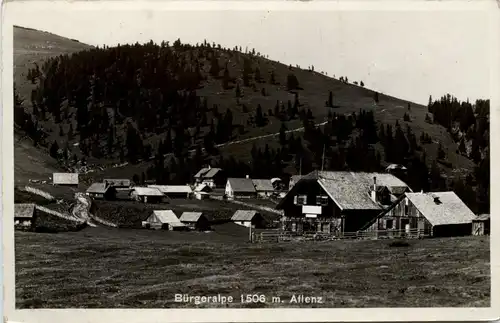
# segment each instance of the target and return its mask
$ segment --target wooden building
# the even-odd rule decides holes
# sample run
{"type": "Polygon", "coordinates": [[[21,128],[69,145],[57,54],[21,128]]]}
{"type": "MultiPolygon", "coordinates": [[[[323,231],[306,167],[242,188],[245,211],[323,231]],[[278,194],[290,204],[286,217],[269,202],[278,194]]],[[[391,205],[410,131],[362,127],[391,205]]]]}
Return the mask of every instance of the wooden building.
{"type": "Polygon", "coordinates": [[[252,182],[255,188],[258,197],[270,197],[275,193],[275,189],[270,179],[252,179],[252,182]]]}
{"type": "Polygon", "coordinates": [[[145,203],[159,203],[163,202],[166,197],[164,195],[161,191],[155,188],[143,187],[135,187],[130,191],[130,195],[131,199],[145,203]]]}
{"type": "Polygon", "coordinates": [[[406,193],[396,201],[392,207],[380,213],[376,220],[372,220],[366,228],[362,228],[362,231],[371,232],[376,236],[431,236],[429,237],[470,235],[472,228],[472,222],[475,216],[472,212],[460,199],[454,192],[434,192],[424,193],[406,193]]]}
{"type": "Polygon", "coordinates": [[[225,194],[228,199],[233,199],[248,198],[257,197],[257,192],[251,179],[247,176],[246,178],[228,178],[225,190],[225,194]]]}
{"type": "Polygon", "coordinates": [[[210,224],[211,218],[201,212],[183,212],[179,220],[189,228],[193,230],[196,230],[205,231],[210,229],[210,224]]]}
{"type": "Polygon", "coordinates": [[[489,235],[490,233],[490,215],[488,214],[483,214],[478,216],[472,220],[472,235],[489,235]]]}
{"type": "Polygon", "coordinates": [[[176,231],[187,230],[188,228],[180,221],[172,210],[154,210],[151,214],[146,220],[142,222],[142,226],[146,228],[157,229],[162,229],[172,231],[176,231]]]}
{"type": "Polygon", "coordinates": [[[53,173],[53,185],[65,186],[69,186],[78,187],[79,183],[79,178],[78,173],[53,173]]]}
{"type": "Polygon", "coordinates": [[[131,181],[128,179],[104,179],[103,182],[108,184],[116,189],[129,189],[131,186],[131,181]]]}
{"type": "Polygon", "coordinates": [[[260,212],[253,210],[237,210],[230,220],[236,224],[247,227],[262,228],[266,228],[266,221],[260,212]]]}
{"type": "Polygon", "coordinates": [[[86,195],[87,195],[95,199],[97,199],[114,200],[116,197],[116,189],[108,184],[106,183],[93,183],[86,191],[86,195]]]}
{"type": "Polygon", "coordinates": [[[14,226],[16,229],[27,230],[31,229],[34,225],[36,217],[36,208],[35,204],[27,203],[20,203],[14,205],[14,226]]]}
{"type": "Polygon", "coordinates": [[[210,166],[203,168],[194,176],[195,184],[207,184],[210,188],[214,188],[223,187],[225,182],[224,173],[221,168],[213,168],[210,166]]]}
{"type": "Polygon", "coordinates": [[[201,200],[206,199],[210,197],[210,192],[212,192],[212,188],[205,184],[200,184],[196,186],[194,190],[194,197],[199,200],[201,200]]]}
{"type": "Polygon", "coordinates": [[[334,235],[340,235],[345,232],[355,232],[368,222],[376,217],[385,209],[390,207],[391,201],[395,200],[406,191],[412,191],[405,183],[393,175],[385,173],[323,172],[315,171],[302,177],[279,203],[276,208],[285,212],[282,218],[282,230],[288,232],[321,232],[334,235]]]}
{"type": "Polygon", "coordinates": [[[288,189],[289,190],[291,190],[296,183],[304,176],[302,175],[292,175],[289,180],[288,189]]]}
{"type": "Polygon", "coordinates": [[[192,192],[193,194],[192,188],[188,185],[148,185],[149,188],[155,188],[159,190],[166,196],[169,198],[179,198],[186,199],[191,198],[192,192]]]}

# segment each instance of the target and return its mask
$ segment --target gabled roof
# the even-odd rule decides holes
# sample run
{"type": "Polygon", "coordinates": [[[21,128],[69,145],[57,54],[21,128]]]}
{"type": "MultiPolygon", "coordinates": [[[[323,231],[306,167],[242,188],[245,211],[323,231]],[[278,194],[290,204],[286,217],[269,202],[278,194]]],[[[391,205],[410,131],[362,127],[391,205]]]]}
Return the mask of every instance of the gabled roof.
{"type": "Polygon", "coordinates": [[[405,195],[424,217],[434,226],[439,225],[460,224],[471,223],[476,217],[474,214],[454,192],[451,191],[447,192],[414,193],[406,193],[405,195]]]}
{"type": "Polygon", "coordinates": [[[34,216],[35,210],[35,204],[29,203],[18,203],[20,204],[15,204],[14,209],[14,217],[17,218],[31,218],[34,216]]]}
{"type": "Polygon", "coordinates": [[[142,196],[163,196],[163,194],[160,190],[156,188],[144,187],[135,187],[134,186],[133,191],[135,191],[137,195],[142,196]]]}
{"type": "Polygon", "coordinates": [[[198,222],[201,217],[204,216],[207,220],[211,220],[211,218],[205,215],[201,212],[183,212],[180,218],[180,221],[183,222],[198,222]]]}
{"type": "Polygon", "coordinates": [[[207,168],[203,168],[193,177],[198,178],[211,178],[215,176],[215,175],[223,169],[219,168],[211,168],[205,167],[207,168]]]}
{"type": "Polygon", "coordinates": [[[112,186],[128,187],[131,185],[131,181],[128,179],[105,179],[103,180],[104,184],[106,182],[112,186]]]}
{"type": "Polygon", "coordinates": [[[386,171],[395,170],[406,170],[408,169],[404,166],[399,164],[390,164],[390,165],[386,167],[386,171]]]}
{"type": "Polygon", "coordinates": [[[274,191],[274,188],[272,183],[270,179],[252,179],[252,181],[256,191],[263,191],[265,192],[270,191],[274,191]]]}
{"type": "Polygon", "coordinates": [[[86,191],[87,193],[104,194],[105,194],[110,187],[111,186],[104,184],[106,183],[93,183],[86,191]]]}
{"type": "MultiPolygon", "coordinates": [[[[303,180],[312,180],[317,182],[337,205],[342,210],[382,210],[381,206],[372,200],[369,193],[374,184],[374,176],[376,180],[376,187],[386,187],[390,190],[402,187],[409,189],[405,183],[393,175],[386,173],[347,172],[337,172],[315,171],[301,177],[299,182],[303,180]]],[[[293,195],[295,191],[295,185],[279,204],[276,208],[280,209],[289,196],[293,195]]]]}
{"type": "Polygon", "coordinates": [[[236,192],[252,193],[256,192],[254,185],[251,179],[247,178],[228,178],[228,182],[229,182],[233,191],[236,192]]]}
{"type": "Polygon", "coordinates": [[[233,215],[231,218],[232,221],[251,221],[259,212],[255,210],[237,210],[233,215]]]}
{"type": "Polygon", "coordinates": [[[54,184],[73,185],[77,185],[79,182],[78,173],[53,173],[53,182],[54,184]]]}
{"type": "Polygon", "coordinates": [[[148,188],[155,188],[160,190],[163,194],[176,193],[184,193],[189,194],[187,193],[192,193],[192,188],[188,185],[148,185],[148,188]]]}
{"type": "Polygon", "coordinates": [[[172,210],[154,210],[151,215],[155,215],[158,220],[162,223],[167,223],[173,225],[177,224],[177,226],[183,226],[183,225],[172,210]]]}
{"type": "Polygon", "coordinates": [[[202,183],[202,184],[197,185],[194,190],[196,192],[209,192],[213,190],[206,184],[202,183]]]}

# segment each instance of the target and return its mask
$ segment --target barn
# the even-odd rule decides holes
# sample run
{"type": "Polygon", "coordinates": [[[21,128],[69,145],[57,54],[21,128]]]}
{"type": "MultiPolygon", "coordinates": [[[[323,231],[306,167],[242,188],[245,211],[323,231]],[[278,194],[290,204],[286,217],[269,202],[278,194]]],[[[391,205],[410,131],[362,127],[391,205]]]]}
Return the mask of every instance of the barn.
{"type": "Polygon", "coordinates": [[[78,173],[53,173],[53,185],[68,186],[78,187],[79,183],[79,180],[78,173]]]}
{"type": "Polygon", "coordinates": [[[156,229],[162,229],[172,231],[176,231],[185,230],[188,228],[184,224],[180,222],[180,221],[172,210],[154,210],[151,214],[146,220],[142,222],[143,227],[147,228],[156,229]]]}
{"type": "Polygon", "coordinates": [[[252,181],[258,196],[263,197],[268,197],[272,196],[275,192],[275,189],[270,179],[252,179],[252,181]]]}
{"type": "Polygon", "coordinates": [[[257,197],[257,192],[251,179],[247,176],[246,178],[228,178],[225,190],[225,194],[228,199],[248,198],[257,197]]]}
{"type": "Polygon", "coordinates": [[[116,197],[116,189],[108,184],[104,183],[93,183],[86,191],[86,195],[87,195],[95,199],[97,199],[114,200],[116,197]]]}
{"type": "Polygon", "coordinates": [[[14,224],[15,228],[20,229],[30,229],[34,224],[36,217],[36,208],[35,204],[27,203],[20,203],[14,205],[14,224]]]}
{"type": "Polygon", "coordinates": [[[384,173],[326,172],[314,171],[302,177],[292,188],[280,202],[276,208],[285,212],[282,218],[282,230],[290,232],[320,232],[338,235],[344,232],[356,232],[368,222],[375,218],[395,200],[406,191],[411,191],[407,184],[391,174],[384,173]]]}
{"type": "Polygon", "coordinates": [[[475,235],[489,235],[490,233],[490,215],[488,214],[483,214],[476,217],[476,218],[472,220],[472,234],[475,235]]]}
{"type": "Polygon", "coordinates": [[[375,221],[371,221],[370,225],[362,231],[373,232],[378,232],[377,235],[416,236],[427,236],[436,237],[453,236],[470,235],[472,231],[472,222],[476,217],[473,213],[454,192],[448,192],[406,193],[395,202],[393,206],[389,208],[380,214],[375,221]]]}
{"type": "Polygon", "coordinates": [[[128,179],[104,179],[103,182],[108,184],[116,189],[126,189],[130,188],[131,184],[131,181],[128,179]]]}
{"type": "Polygon", "coordinates": [[[149,188],[155,188],[159,190],[166,196],[169,198],[181,198],[185,199],[190,198],[193,192],[190,186],[188,185],[148,185],[149,188]]]}
{"type": "Polygon", "coordinates": [[[266,228],[266,221],[260,212],[253,210],[237,210],[231,218],[231,221],[239,225],[247,227],[262,228],[266,228]]]}
{"type": "Polygon", "coordinates": [[[205,231],[210,229],[210,224],[211,218],[201,212],[183,212],[180,218],[180,221],[188,227],[193,230],[196,230],[205,231]]]}
{"type": "Polygon", "coordinates": [[[163,202],[165,197],[161,191],[155,188],[143,187],[135,187],[131,190],[130,195],[130,197],[134,200],[139,201],[145,203],[159,203],[163,202]]]}

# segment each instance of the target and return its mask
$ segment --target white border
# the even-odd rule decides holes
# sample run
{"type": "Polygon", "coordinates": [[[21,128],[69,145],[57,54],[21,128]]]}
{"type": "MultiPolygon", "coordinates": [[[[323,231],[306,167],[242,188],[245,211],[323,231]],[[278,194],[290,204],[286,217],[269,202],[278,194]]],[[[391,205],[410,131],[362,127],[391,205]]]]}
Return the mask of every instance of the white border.
{"type": "MultiPolygon", "coordinates": [[[[368,321],[427,321],[431,320],[464,321],[494,320],[499,318],[499,296],[500,288],[491,288],[491,308],[385,308],[363,309],[354,308],[346,309],[164,309],[138,310],[98,309],[94,310],[78,309],[52,310],[15,310],[14,259],[14,240],[13,219],[8,216],[3,216],[3,243],[4,321],[21,322],[159,322],[311,322],[343,321],[347,322],[368,321]]],[[[66,10],[99,10],[112,7],[127,10],[222,10],[287,10],[291,11],[340,10],[366,10],[383,11],[406,10],[425,11],[442,10],[453,11],[486,10],[490,12],[491,34],[491,123],[491,166],[498,155],[495,141],[498,137],[499,87],[499,40],[498,25],[499,8],[494,1],[477,1],[472,2],[456,1],[414,1],[316,1],[312,2],[282,1],[193,1],[175,2],[143,1],[123,2],[119,1],[95,2],[34,1],[29,5],[46,9],[51,6],[66,10]]],[[[13,214],[13,112],[13,32],[12,21],[8,10],[10,3],[4,3],[2,14],[2,103],[2,118],[3,124],[1,137],[3,214],[13,214]]],[[[492,247],[491,254],[492,286],[500,286],[498,277],[499,265],[499,251],[492,247]]],[[[491,246],[499,245],[498,232],[495,210],[498,210],[498,199],[491,198],[493,219],[491,246]]],[[[498,196],[497,183],[495,179],[500,178],[498,168],[491,167],[491,196],[498,196]]]]}

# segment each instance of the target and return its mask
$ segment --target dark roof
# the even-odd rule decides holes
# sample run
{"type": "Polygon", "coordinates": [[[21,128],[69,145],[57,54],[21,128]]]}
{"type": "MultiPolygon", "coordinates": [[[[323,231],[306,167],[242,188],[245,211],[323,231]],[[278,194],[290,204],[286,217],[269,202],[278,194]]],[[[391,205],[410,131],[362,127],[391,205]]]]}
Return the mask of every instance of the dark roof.
{"type": "Polygon", "coordinates": [[[111,186],[104,184],[106,183],[93,183],[87,190],[86,192],[89,193],[101,194],[105,194],[110,187],[111,186]]]}
{"type": "Polygon", "coordinates": [[[254,185],[251,179],[247,178],[228,178],[228,182],[230,183],[231,187],[234,192],[240,192],[251,193],[256,192],[254,185]]]}
{"type": "Polygon", "coordinates": [[[234,214],[231,219],[233,221],[250,221],[260,212],[253,210],[237,210],[234,214]]]}
{"type": "Polygon", "coordinates": [[[14,217],[17,218],[32,218],[35,212],[35,204],[27,203],[21,203],[19,204],[15,204],[14,211],[14,217]]]}

